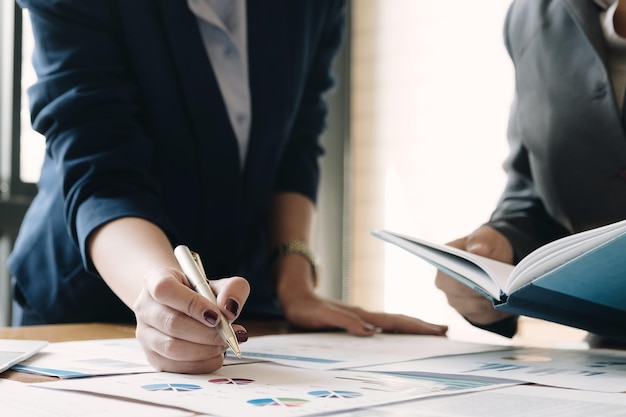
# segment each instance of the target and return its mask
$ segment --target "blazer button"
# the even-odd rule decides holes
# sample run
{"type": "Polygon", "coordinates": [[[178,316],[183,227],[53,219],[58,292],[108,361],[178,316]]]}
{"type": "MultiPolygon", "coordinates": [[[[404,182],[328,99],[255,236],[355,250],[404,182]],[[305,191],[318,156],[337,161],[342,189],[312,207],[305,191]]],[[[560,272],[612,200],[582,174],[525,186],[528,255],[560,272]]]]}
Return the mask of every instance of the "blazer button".
{"type": "Polygon", "coordinates": [[[626,182],[626,168],[624,168],[620,170],[618,175],[621,180],[625,180],[626,182]]]}
{"type": "Polygon", "coordinates": [[[601,84],[596,87],[592,93],[592,97],[595,99],[604,99],[607,94],[607,89],[605,84],[601,84]]]}

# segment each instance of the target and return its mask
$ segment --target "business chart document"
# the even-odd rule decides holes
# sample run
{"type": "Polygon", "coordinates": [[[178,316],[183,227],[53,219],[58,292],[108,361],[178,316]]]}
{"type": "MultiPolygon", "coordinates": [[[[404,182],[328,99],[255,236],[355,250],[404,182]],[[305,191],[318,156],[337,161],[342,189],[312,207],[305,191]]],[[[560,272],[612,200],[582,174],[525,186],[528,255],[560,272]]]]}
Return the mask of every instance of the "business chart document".
{"type": "Polygon", "coordinates": [[[455,396],[428,398],[386,406],[381,406],[366,410],[334,414],[333,417],[479,417],[491,416],[512,417],[588,417],[592,416],[619,417],[626,415],[626,394],[591,392],[550,387],[518,385],[480,392],[476,392],[455,396]]]}
{"type": "MultiPolygon", "coordinates": [[[[92,376],[98,376],[154,372],[155,370],[148,362],[137,338],[121,338],[119,339],[100,339],[51,343],[32,357],[16,365],[12,369],[18,371],[47,376],[52,376],[62,378],[80,378],[92,376]]],[[[250,362],[239,360],[235,361],[227,357],[224,364],[250,362]]]]}
{"type": "Polygon", "coordinates": [[[343,332],[324,332],[318,333],[285,334],[253,337],[241,346],[243,358],[269,361],[286,365],[318,370],[342,369],[441,356],[511,349],[510,345],[482,344],[451,340],[445,337],[418,335],[380,333],[369,337],[358,338],[343,332]]]}
{"type": "Polygon", "coordinates": [[[72,379],[36,384],[41,389],[58,389],[79,391],[112,396],[181,408],[220,417],[236,417],[253,415],[259,417],[305,416],[371,407],[425,397],[488,389],[520,383],[516,381],[476,377],[452,378],[411,378],[364,372],[346,371],[322,371],[305,369],[263,362],[226,366],[212,374],[198,375],[167,373],[154,373],[90,378],[78,380],[72,379]]]}
{"type": "Polygon", "coordinates": [[[602,349],[577,350],[538,348],[517,348],[512,350],[499,352],[486,352],[412,361],[399,364],[388,364],[358,369],[362,370],[388,372],[392,374],[407,374],[433,373],[506,378],[556,387],[603,392],[626,392],[626,351],[602,349]]]}
{"type": "Polygon", "coordinates": [[[137,416],[164,417],[190,417],[198,415],[190,411],[170,408],[124,400],[109,398],[76,392],[45,390],[27,385],[20,382],[0,379],[0,408],[2,416],[13,417],[86,417],[137,416]]]}
{"type": "Polygon", "coordinates": [[[106,339],[75,341],[51,343],[35,355],[12,368],[13,370],[41,375],[67,378],[145,372],[154,372],[154,368],[148,363],[137,339],[133,338],[122,338],[120,339],[106,339]]]}

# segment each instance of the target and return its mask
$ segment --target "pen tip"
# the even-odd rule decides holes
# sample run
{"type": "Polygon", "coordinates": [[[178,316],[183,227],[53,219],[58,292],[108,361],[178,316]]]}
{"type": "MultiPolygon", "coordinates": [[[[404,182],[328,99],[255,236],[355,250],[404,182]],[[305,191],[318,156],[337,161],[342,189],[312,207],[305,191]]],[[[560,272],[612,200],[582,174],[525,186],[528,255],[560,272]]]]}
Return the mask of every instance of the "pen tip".
{"type": "Polygon", "coordinates": [[[237,358],[241,359],[241,351],[235,338],[233,337],[229,337],[226,341],[229,347],[237,357],[237,358]]]}

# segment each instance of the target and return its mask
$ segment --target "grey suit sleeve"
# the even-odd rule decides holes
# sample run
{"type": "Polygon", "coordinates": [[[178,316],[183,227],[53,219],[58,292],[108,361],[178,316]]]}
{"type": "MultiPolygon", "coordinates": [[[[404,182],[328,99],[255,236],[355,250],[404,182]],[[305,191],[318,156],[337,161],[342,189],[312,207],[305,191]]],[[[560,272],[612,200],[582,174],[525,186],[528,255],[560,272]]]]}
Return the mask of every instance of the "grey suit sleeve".
{"type": "Polygon", "coordinates": [[[506,337],[511,338],[517,333],[518,327],[518,316],[512,316],[490,324],[486,325],[482,325],[472,322],[468,320],[472,325],[478,328],[492,332],[506,337]]]}
{"type": "Polygon", "coordinates": [[[568,234],[567,230],[551,217],[546,210],[542,200],[538,194],[529,161],[527,151],[523,144],[523,138],[520,136],[516,121],[516,107],[514,102],[511,111],[508,134],[510,153],[504,165],[507,176],[507,181],[505,189],[487,225],[493,227],[507,237],[514,249],[514,263],[518,262],[532,251],[545,244],[568,234]]]}
{"type": "MultiPolygon", "coordinates": [[[[514,263],[518,262],[535,249],[544,244],[567,234],[566,230],[549,216],[537,191],[524,141],[518,121],[518,109],[515,98],[510,111],[508,130],[507,134],[510,152],[508,157],[504,164],[504,169],[507,175],[507,181],[505,189],[500,198],[497,206],[486,225],[490,226],[502,233],[510,242],[514,251],[514,263]]],[[[516,33],[516,28],[512,18],[515,14],[515,1],[509,10],[504,29],[504,37],[507,50],[514,64],[517,55],[523,51],[524,37],[521,33],[516,33]]],[[[518,316],[513,316],[488,325],[480,325],[472,323],[476,327],[508,337],[513,337],[518,330],[518,316]]]]}

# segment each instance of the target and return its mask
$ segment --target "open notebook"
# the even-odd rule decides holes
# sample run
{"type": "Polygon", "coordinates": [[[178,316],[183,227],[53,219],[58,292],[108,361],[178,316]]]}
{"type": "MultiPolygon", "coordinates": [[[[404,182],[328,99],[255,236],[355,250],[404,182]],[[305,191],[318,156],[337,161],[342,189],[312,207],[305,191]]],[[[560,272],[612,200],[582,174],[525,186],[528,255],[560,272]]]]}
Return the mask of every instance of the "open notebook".
{"type": "Polygon", "coordinates": [[[1,339],[0,340],[0,373],[8,369],[14,365],[32,356],[48,345],[48,341],[36,340],[1,339]]]}

